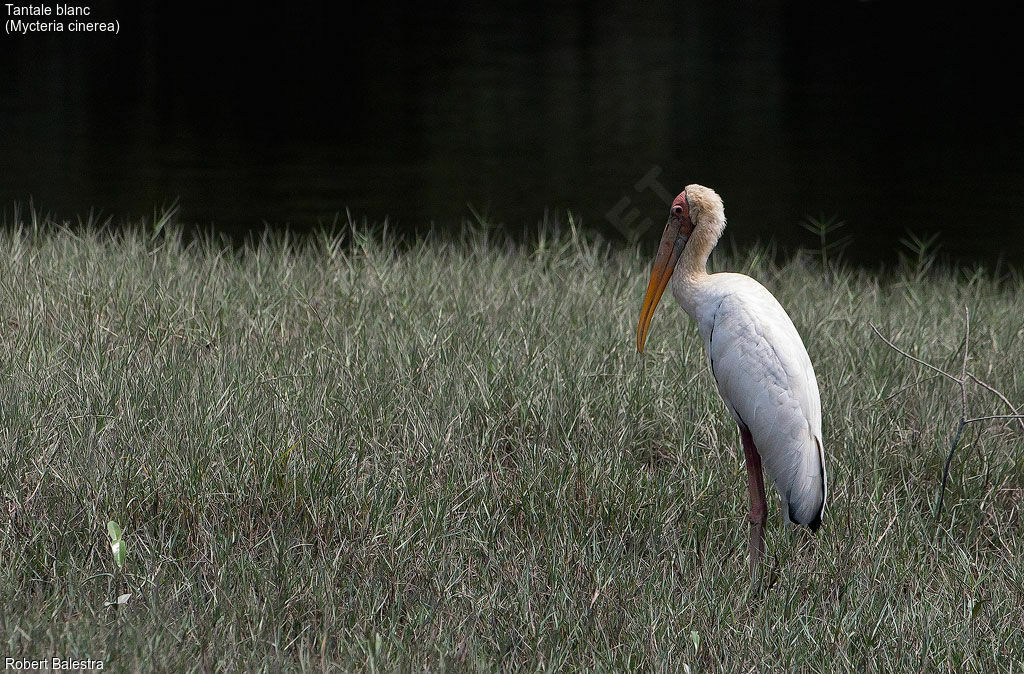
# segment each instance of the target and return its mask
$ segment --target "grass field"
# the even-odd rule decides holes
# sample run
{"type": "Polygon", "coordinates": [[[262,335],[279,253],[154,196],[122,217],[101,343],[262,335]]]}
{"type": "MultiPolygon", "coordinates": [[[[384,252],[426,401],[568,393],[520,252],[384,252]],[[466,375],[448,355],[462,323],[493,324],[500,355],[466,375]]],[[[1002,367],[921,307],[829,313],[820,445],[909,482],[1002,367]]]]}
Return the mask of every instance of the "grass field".
{"type": "MultiPolygon", "coordinates": [[[[777,264],[761,249],[713,257],[713,267],[751,273],[777,295],[804,336],[821,388],[832,499],[819,535],[783,528],[775,492],[770,493],[767,587],[752,594],[747,573],[746,485],[738,434],[718,399],[696,330],[669,296],[656,313],[645,356],[635,353],[635,327],[653,251],[609,250],[571,232],[516,247],[478,232],[459,242],[428,240],[396,252],[378,236],[321,237],[296,246],[277,238],[241,249],[182,242],[174,233],[78,233],[32,226],[0,234],[0,658],[98,658],[115,671],[429,669],[732,671],[1024,671],[1024,432],[1015,421],[995,420],[968,425],[951,468],[942,517],[933,511],[946,453],[960,414],[960,389],[886,347],[868,324],[917,356],[960,373],[966,305],[972,314],[968,369],[1017,404],[1024,403],[1024,282],[1019,275],[930,267],[926,258],[883,273],[824,267],[815,253],[777,264]],[[108,519],[124,529],[125,561],[118,569],[107,536],[108,519]],[[127,604],[104,606],[129,592],[127,604]]],[[[998,397],[973,383],[967,390],[971,415],[1009,413],[998,397]]]]}

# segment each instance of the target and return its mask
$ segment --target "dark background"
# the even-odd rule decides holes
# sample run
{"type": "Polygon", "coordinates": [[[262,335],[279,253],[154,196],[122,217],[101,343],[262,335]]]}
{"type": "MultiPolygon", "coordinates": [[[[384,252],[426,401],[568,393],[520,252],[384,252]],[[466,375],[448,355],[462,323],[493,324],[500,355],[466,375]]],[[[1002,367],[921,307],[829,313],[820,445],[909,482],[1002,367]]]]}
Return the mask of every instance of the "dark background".
{"type": "Polygon", "coordinates": [[[518,2],[511,5],[286,3],[257,7],[232,3],[187,4],[162,0],[92,3],[93,20],[119,19],[121,35],[0,35],[0,201],[9,224],[15,201],[73,220],[93,209],[119,222],[145,216],[178,199],[182,223],[239,234],[267,224],[305,230],[348,210],[355,220],[388,221],[398,230],[455,229],[476,210],[514,233],[529,232],[545,217],[563,217],[567,210],[615,241],[657,240],[667,209],[655,191],[634,188],[650,170],[672,195],[692,181],[715,187],[725,199],[731,236],[740,243],[773,237],[786,248],[815,242],[798,224],[808,216],[836,216],[855,237],[849,256],[860,263],[891,259],[904,232],[940,232],[944,251],[962,261],[1024,260],[1024,116],[1019,102],[1024,51],[1019,11],[972,4],[954,14],[905,2],[645,2],[631,8],[616,4],[518,2]],[[607,216],[618,206],[628,223],[607,216]]]}

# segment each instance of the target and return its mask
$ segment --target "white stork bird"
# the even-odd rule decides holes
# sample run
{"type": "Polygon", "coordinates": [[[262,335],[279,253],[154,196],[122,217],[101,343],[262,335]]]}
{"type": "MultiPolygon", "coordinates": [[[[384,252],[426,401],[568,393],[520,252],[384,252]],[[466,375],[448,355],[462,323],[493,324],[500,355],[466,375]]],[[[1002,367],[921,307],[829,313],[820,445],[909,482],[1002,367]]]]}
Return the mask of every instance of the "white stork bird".
{"type": "Polygon", "coordinates": [[[819,392],[812,364],[800,337],[787,313],[768,290],[749,276],[735,273],[707,274],[706,263],[726,224],[722,200],[716,192],[701,185],[689,185],[674,200],[654,264],[637,328],[637,348],[642,354],[653,312],[670,280],[675,299],[695,322],[704,341],[719,392],[740,431],[747,469],[750,510],[751,576],[757,579],[764,552],[764,527],[767,516],[762,461],[781,498],[785,520],[817,530],[821,523],[827,493],[819,392]]]}

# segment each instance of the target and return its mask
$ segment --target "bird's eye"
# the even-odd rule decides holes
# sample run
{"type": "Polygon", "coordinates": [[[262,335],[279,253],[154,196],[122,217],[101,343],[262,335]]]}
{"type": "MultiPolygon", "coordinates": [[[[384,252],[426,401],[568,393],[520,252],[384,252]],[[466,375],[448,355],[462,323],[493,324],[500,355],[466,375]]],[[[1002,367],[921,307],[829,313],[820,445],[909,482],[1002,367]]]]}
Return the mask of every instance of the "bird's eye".
{"type": "Polygon", "coordinates": [[[675,205],[672,209],[672,213],[677,216],[681,216],[683,212],[683,208],[679,205],[675,205]]]}

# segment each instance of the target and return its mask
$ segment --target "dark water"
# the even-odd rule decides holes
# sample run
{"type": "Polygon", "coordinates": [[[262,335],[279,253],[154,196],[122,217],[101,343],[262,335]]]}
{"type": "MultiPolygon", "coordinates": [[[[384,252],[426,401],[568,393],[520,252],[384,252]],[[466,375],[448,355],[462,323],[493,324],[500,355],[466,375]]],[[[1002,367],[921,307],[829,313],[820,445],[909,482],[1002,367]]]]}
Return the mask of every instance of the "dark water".
{"type": "Polygon", "coordinates": [[[504,8],[448,5],[294,3],[261,9],[239,4],[186,5],[160,0],[94,3],[92,17],[118,19],[120,35],[0,35],[0,200],[8,213],[16,199],[71,219],[94,208],[120,219],[143,216],[177,199],[183,221],[236,233],[268,223],[305,229],[348,209],[355,219],[390,220],[397,228],[454,227],[475,210],[515,231],[531,228],[549,212],[573,211],[586,225],[620,241],[637,235],[657,239],[666,211],[658,190],[674,194],[691,181],[713,186],[724,196],[732,236],[741,243],[771,236],[786,246],[814,243],[798,223],[809,215],[838,216],[855,238],[849,253],[856,260],[889,259],[904,231],[940,232],[945,251],[960,259],[1024,261],[1024,116],[1018,101],[1024,52],[1017,11],[974,7],[954,15],[916,10],[904,2],[655,2],[629,9],[615,4],[521,2],[504,8]]]}

